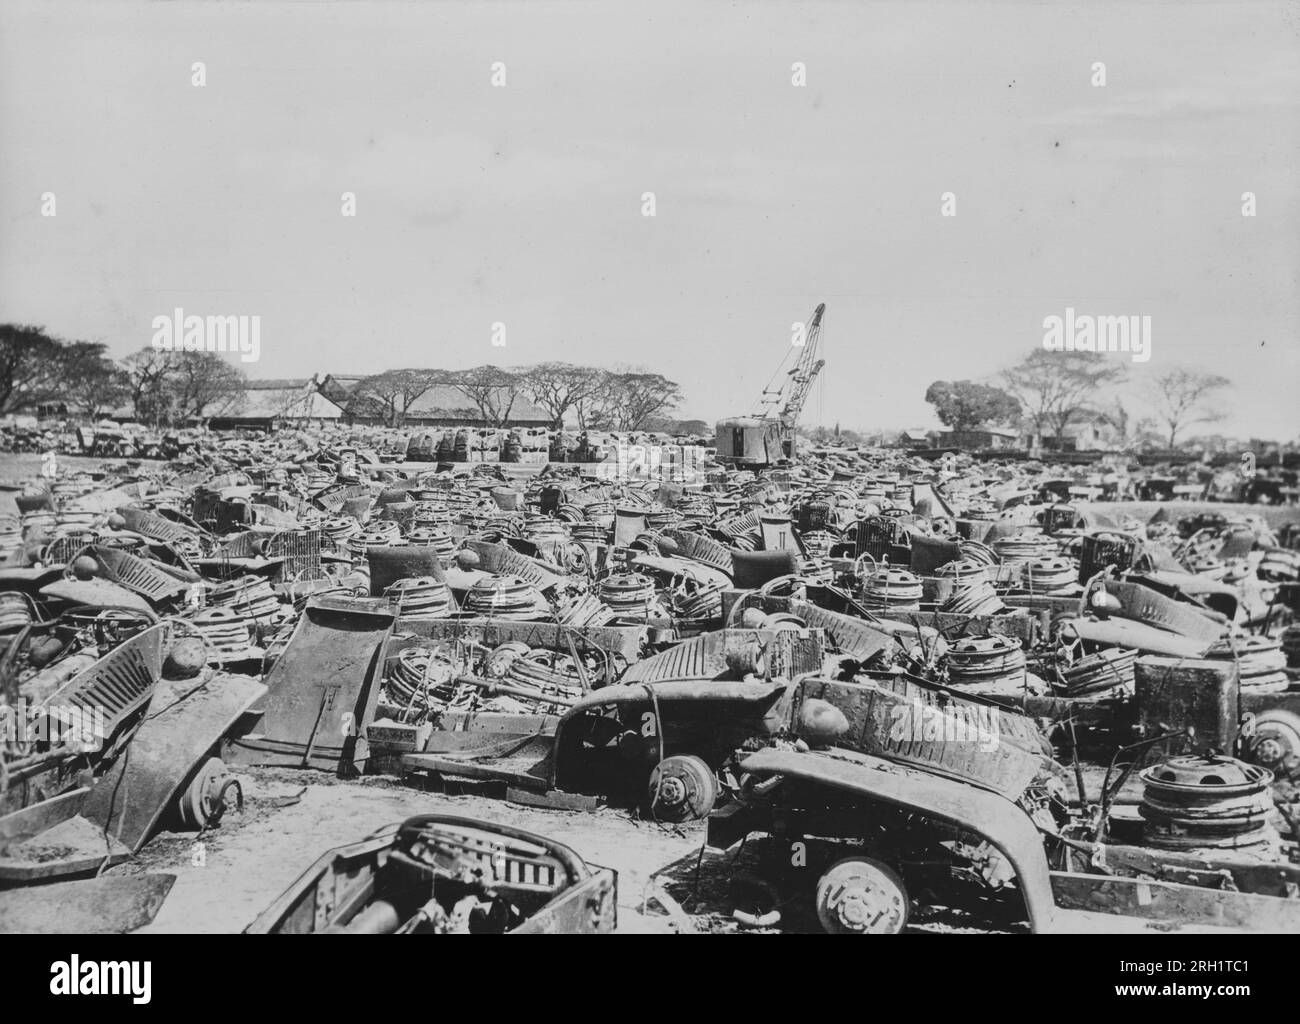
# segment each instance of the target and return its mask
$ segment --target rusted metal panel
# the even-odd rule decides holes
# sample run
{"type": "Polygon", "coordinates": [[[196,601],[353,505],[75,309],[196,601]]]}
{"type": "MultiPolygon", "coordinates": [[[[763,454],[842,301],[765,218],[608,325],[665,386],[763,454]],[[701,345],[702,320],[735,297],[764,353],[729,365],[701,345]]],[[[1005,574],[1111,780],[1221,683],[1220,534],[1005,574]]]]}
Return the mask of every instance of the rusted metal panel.
{"type": "Polygon", "coordinates": [[[734,566],[732,560],[733,551],[722,543],[701,533],[673,528],[662,530],[662,535],[673,540],[678,546],[679,552],[682,557],[708,565],[720,570],[730,577],[734,577],[734,566]]]}
{"type": "Polygon", "coordinates": [[[1278,863],[1230,850],[1157,850],[1146,847],[1117,844],[1100,845],[1089,843],[1070,851],[1070,867],[1084,870],[1090,864],[1104,865],[1107,872],[1122,876],[1140,876],[1162,881],[1214,889],[1225,889],[1279,898],[1296,898],[1293,894],[1300,893],[1300,864],[1278,863]]]}
{"type": "Polygon", "coordinates": [[[230,742],[225,757],[237,763],[309,766],[345,771],[358,767],[366,759],[365,739],[357,735],[365,723],[378,653],[394,622],[391,608],[374,601],[359,601],[336,598],[320,598],[308,603],[287,647],[265,678],[269,693],[263,704],[264,714],[256,732],[230,742]]]}
{"type": "Polygon", "coordinates": [[[728,662],[729,653],[747,645],[758,645],[765,658],[764,678],[793,678],[804,673],[818,671],[822,668],[824,649],[820,630],[758,630],[727,629],[704,634],[682,641],[665,651],[632,665],[619,682],[630,685],[669,679],[711,679],[734,673],[728,662]]]}
{"type": "Polygon", "coordinates": [[[217,673],[197,690],[192,679],[169,684],[166,692],[156,688],[146,718],[132,738],[129,756],[118,760],[99,780],[82,807],[82,815],[136,853],[150,837],[169,803],[210,750],[214,750],[232,724],[266,692],[266,686],[248,677],[217,673]]]}
{"type": "Polygon", "coordinates": [[[1176,658],[1199,659],[1208,648],[1209,642],[1180,635],[1144,623],[1122,618],[1103,619],[1086,616],[1061,621],[1061,628],[1066,638],[1075,637],[1103,646],[1117,646],[1135,649],[1143,653],[1171,656],[1176,658]]]}
{"type": "Polygon", "coordinates": [[[156,916],[176,880],[173,874],[144,874],[140,875],[118,875],[100,878],[54,883],[38,887],[6,892],[0,900],[0,933],[51,934],[125,934],[149,924],[156,916]]]}
{"type": "Polygon", "coordinates": [[[1190,926],[1203,925],[1227,927],[1243,931],[1291,934],[1300,933],[1300,899],[1283,899],[1255,894],[1205,888],[1162,881],[1105,875],[1051,872],[1051,889],[1057,905],[1063,908],[1143,918],[1190,926]]]}
{"type": "Polygon", "coordinates": [[[770,599],[771,610],[779,610],[781,605],[792,614],[797,615],[805,621],[809,627],[822,629],[830,640],[833,648],[863,663],[893,645],[891,635],[863,619],[827,610],[809,602],[791,599],[770,599]]]}
{"type": "Polygon", "coordinates": [[[566,653],[571,639],[580,654],[598,650],[619,655],[629,664],[639,659],[646,634],[646,626],[624,626],[572,627],[539,622],[482,618],[471,619],[403,621],[401,631],[439,641],[458,639],[477,641],[489,646],[510,642],[522,642],[533,648],[542,647],[566,653]]]}
{"type": "Polygon", "coordinates": [[[517,935],[560,934],[596,934],[612,932],[617,924],[616,875],[612,870],[598,867],[590,877],[572,887],[550,902],[540,911],[510,933],[517,935]]]}
{"type": "Polygon", "coordinates": [[[563,576],[541,562],[515,551],[507,545],[467,539],[463,544],[463,548],[475,552],[479,557],[481,569],[492,574],[517,576],[541,590],[545,590],[565,580],[563,576]]]}
{"type": "Polygon", "coordinates": [[[841,711],[849,723],[847,731],[833,741],[835,746],[906,763],[979,785],[1013,799],[1019,796],[1046,764],[1036,726],[1027,719],[987,703],[974,701],[899,675],[879,673],[869,679],[847,682],[824,679],[806,679],[798,686],[792,701],[791,720],[797,721],[801,704],[811,699],[825,700],[841,711]]]}
{"type": "Polygon", "coordinates": [[[1107,592],[1119,599],[1122,610],[1119,614],[1127,618],[1176,633],[1208,644],[1222,636],[1226,630],[1226,625],[1204,614],[1187,603],[1174,600],[1138,583],[1106,581],[1104,585],[1107,592]]]}
{"type": "Polygon", "coordinates": [[[1180,734],[1162,744],[1168,754],[1187,748],[1200,752],[1212,749],[1232,752],[1237,737],[1239,716],[1239,685],[1233,661],[1207,659],[1197,660],[1146,655],[1138,659],[1135,668],[1136,703],[1139,710],[1139,724],[1144,736],[1152,737],[1171,730],[1180,734]]]}
{"type": "Polygon", "coordinates": [[[50,707],[76,707],[88,714],[102,714],[106,739],[127,717],[149,699],[161,672],[164,642],[172,629],[169,625],[159,624],[131,637],[92,665],[75,676],[44,702],[50,707]]]}

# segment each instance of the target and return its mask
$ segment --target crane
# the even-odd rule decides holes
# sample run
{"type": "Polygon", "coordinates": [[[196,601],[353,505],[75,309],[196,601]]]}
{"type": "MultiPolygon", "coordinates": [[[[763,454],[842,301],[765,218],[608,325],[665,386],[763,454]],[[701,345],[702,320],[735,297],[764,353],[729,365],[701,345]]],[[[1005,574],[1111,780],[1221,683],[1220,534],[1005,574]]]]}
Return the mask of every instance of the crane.
{"type": "Polygon", "coordinates": [[[818,358],[822,319],[826,304],[820,303],[805,326],[802,350],[795,367],[789,371],[789,392],[779,414],[783,426],[792,438],[801,412],[814,381],[824,365],[825,360],[818,358]]]}
{"type": "Polygon", "coordinates": [[[754,417],[720,421],[717,426],[717,445],[719,458],[736,464],[765,465],[794,455],[796,427],[802,410],[813,384],[825,363],[819,356],[820,340],[825,304],[820,303],[790,348],[797,353],[793,367],[785,371],[786,379],[779,388],[771,388],[791,357],[787,354],[758,398],[761,409],[754,417]]]}

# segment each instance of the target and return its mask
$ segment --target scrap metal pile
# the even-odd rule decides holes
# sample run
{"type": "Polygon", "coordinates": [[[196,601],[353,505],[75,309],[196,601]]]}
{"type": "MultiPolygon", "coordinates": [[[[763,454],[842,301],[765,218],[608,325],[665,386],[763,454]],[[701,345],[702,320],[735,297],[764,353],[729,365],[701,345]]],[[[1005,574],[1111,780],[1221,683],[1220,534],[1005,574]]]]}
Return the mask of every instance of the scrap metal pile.
{"type": "MultiPolygon", "coordinates": [[[[853,933],[898,931],[925,909],[939,872],[955,906],[976,889],[1008,925],[1044,929],[1066,908],[1244,927],[1300,927],[1296,778],[1300,777],[1300,530],[1280,533],[1247,511],[1141,521],[1094,504],[1059,500],[1041,468],[929,463],[897,451],[819,451],[786,467],[619,481],[584,464],[406,462],[414,442],[380,431],[372,437],[283,433],[256,439],[203,435],[172,462],[125,461],[18,487],[0,497],[0,708],[7,717],[0,759],[0,887],[94,876],[139,851],[160,828],[210,829],[242,801],[240,766],[279,765],[351,775],[383,772],[426,785],[471,779],[521,803],[580,810],[620,802],[666,824],[709,818],[709,844],[727,850],[754,833],[776,837],[778,867],[795,841],[809,846],[815,886],[774,868],[765,907],[735,914],[741,924],[776,927],[800,898],[823,929],[853,933]]],[[[520,833],[518,871],[545,866],[546,885],[505,901],[493,857],[473,857],[476,886],[372,905],[351,923],[301,910],[335,861],[327,856],[256,930],[451,931],[567,928],[555,902],[568,887],[597,884],[572,852],[520,833]]],[[[492,843],[430,820],[365,847],[374,869],[432,885],[446,864],[437,851],[492,843]]]]}

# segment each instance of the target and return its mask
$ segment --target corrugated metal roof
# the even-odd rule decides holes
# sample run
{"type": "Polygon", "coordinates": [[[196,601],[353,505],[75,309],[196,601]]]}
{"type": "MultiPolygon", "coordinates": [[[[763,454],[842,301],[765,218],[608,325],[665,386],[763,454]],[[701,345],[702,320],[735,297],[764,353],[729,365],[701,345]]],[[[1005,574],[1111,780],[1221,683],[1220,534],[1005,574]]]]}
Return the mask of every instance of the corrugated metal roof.
{"type": "Polygon", "coordinates": [[[309,380],[297,386],[266,387],[267,382],[249,382],[251,386],[245,388],[239,401],[231,410],[221,412],[220,417],[224,419],[337,419],[342,417],[343,411],[340,406],[317,391],[309,380]]]}

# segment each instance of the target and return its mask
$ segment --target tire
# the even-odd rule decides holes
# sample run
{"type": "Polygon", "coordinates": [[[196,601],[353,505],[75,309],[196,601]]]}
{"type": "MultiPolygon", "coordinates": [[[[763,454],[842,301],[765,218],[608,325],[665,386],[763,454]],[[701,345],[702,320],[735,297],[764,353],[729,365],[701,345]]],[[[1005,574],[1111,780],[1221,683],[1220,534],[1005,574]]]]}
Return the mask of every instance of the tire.
{"type": "Polygon", "coordinates": [[[905,927],[909,914],[910,902],[904,883],[896,872],[885,864],[869,858],[853,857],[836,862],[819,880],[816,892],[816,911],[823,928],[830,934],[898,934],[905,927]]]}

